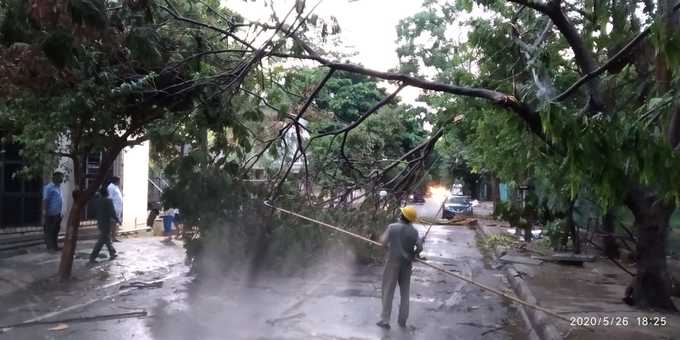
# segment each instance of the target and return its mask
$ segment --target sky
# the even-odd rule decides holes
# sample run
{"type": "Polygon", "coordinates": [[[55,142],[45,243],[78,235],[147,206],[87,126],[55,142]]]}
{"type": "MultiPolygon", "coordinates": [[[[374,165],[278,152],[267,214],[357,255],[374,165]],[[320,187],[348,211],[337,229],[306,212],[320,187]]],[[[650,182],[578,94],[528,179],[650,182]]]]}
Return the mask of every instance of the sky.
{"type": "MultiPolygon", "coordinates": [[[[420,10],[422,4],[422,0],[323,0],[314,12],[321,17],[335,16],[338,20],[341,29],[340,38],[343,43],[345,51],[352,51],[358,53],[348,59],[353,63],[358,63],[368,68],[385,71],[398,66],[398,60],[396,52],[397,43],[396,26],[401,19],[411,16],[420,10]]],[[[265,6],[265,1],[261,0],[252,1],[236,0],[221,0],[223,5],[239,13],[249,20],[267,21],[271,14],[271,9],[265,6]]],[[[281,18],[293,5],[295,0],[273,0],[277,13],[281,18]]],[[[416,105],[415,100],[421,91],[414,88],[405,88],[400,94],[403,101],[416,105]]],[[[311,8],[317,1],[307,0],[307,8],[311,8]]]]}

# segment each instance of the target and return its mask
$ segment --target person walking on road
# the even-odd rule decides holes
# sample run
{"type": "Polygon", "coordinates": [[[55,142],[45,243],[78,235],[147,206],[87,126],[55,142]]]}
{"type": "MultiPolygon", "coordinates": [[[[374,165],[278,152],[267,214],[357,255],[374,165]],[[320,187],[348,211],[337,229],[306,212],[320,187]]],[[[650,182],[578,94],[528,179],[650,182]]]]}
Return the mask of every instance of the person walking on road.
{"type": "Polygon", "coordinates": [[[149,214],[147,218],[147,222],[146,223],[148,228],[153,229],[153,226],[154,222],[156,219],[160,214],[160,212],[158,208],[151,206],[151,209],[149,210],[149,214]]]}
{"type": "Polygon", "coordinates": [[[401,207],[401,212],[400,221],[396,223],[390,224],[380,238],[381,242],[387,249],[382,285],[382,308],[381,319],[376,325],[385,329],[389,329],[392,307],[392,303],[395,289],[398,283],[400,291],[400,304],[398,316],[398,325],[405,329],[409,311],[410,282],[412,271],[412,263],[414,259],[422,250],[422,240],[419,236],[418,232],[411,223],[416,220],[417,214],[414,206],[401,207]]]}
{"type": "Polygon", "coordinates": [[[109,185],[107,186],[108,196],[113,203],[118,222],[118,224],[114,225],[111,229],[111,237],[113,242],[120,242],[117,237],[120,224],[122,224],[122,220],[123,200],[119,185],[120,185],[120,178],[113,176],[109,181],[109,185]]]}
{"type": "Polygon", "coordinates": [[[62,217],[62,209],[63,199],[60,186],[63,181],[63,172],[55,171],[52,177],[52,182],[44,186],[42,198],[42,218],[46,248],[50,251],[57,251],[61,248],[58,247],[58,238],[62,217]]]}
{"type": "Polygon", "coordinates": [[[168,242],[172,242],[172,226],[174,222],[175,216],[177,213],[177,209],[171,208],[166,208],[166,209],[161,215],[163,221],[163,225],[164,235],[168,238],[164,241],[168,242]]]}
{"type": "Polygon", "coordinates": [[[115,248],[113,247],[111,239],[111,229],[115,223],[121,223],[115,210],[113,202],[108,196],[108,191],[106,188],[102,188],[94,200],[97,222],[97,226],[100,232],[99,237],[89,257],[89,263],[94,264],[101,250],[102,246],[106,245],[109,255],[109,259],[111,260],[117,257],[115,248]]]}
{"type": "Polygon", "coordinates": [[[175,209],[175,214],[173,219],[173,223],[175,227],[175,239],[178,240],[183,239],[184,234],[182,216],[179,210],[180,209],[175,209]]]}

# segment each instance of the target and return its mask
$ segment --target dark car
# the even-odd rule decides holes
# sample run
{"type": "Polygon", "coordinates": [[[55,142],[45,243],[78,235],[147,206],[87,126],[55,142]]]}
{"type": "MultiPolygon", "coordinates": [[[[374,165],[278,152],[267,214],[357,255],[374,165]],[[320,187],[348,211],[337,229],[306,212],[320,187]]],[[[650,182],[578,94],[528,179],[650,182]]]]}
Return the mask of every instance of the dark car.
{"type": "Polygon", "coordinates": [[[425,203],[425,198],[423,193],[421,192],[415,192],[413,195],[413,202],[417,204],[421,204],[425,203]]]}
{"type": "Polygon", "coordinates": [[[442,218],[447,219],[453,218],[456,215],[472,215],[473,211],[472,205],[469,196],[449,196],[444,202],[442,208],[442,218]]]}

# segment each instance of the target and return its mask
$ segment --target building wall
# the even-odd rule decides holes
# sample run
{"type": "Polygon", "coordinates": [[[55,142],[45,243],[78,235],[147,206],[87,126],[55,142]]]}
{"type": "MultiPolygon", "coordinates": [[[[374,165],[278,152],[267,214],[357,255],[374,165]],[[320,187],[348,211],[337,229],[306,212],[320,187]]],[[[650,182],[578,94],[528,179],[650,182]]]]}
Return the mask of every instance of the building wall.
{"type": "MultiPolygon", "coordinates": [[[[62,157],[59,162],[59,166],[57,170],[62,172],[65,174],[64,181],[61,185],[62,199],[63,197],[62,206],[62,216],[63,216],[61,224],[62,228],[61,231],[65,232],[68,219],[68,215],[73,204],[72,193],[75,187],[75,184],[73,176],[73,163],[70,158],[62,157]]],[[[51,173],[44,181],[45,185],[51,181],[51,173]]]]}
{"type": "MultiPolygon", "coordinates": [[[[36,230],[42,230],[40,223],[42,187],[51,181],[51,175],[52,171],[48,171],[43,178],[24,180],[13,175],[23,166],[23,161],[19,155],[17,145],[11,144],[0,144],[0,234],[36,230]]],[[[115,161],[109,175],[120,176],[124,200],[124,213],[122,230],[142,227],[146,225],[149,162],[149,144],[145,143],[133,148],[126,148],[115,161]]],[[[73,203],[71,194],[76,184],[73,177],[73,165],[71,159],[62,157],[56,169],[65,174],[65,180],[61,187],[63,199],[62,212],[62,232],[66,230],[67,218],[73,203]]],[[[86,169],[86,177],[91,178],[98,172],[96,163],[91,174],[86,169]]],[[[87,220],[87,213],[83,212],[82,220],[87,220]]],[[[59,144],[65,147],[69,141],[63,141],[59,144]]],[[[90,164],[84,164],[84,168],[90,169],[90,164]]]]}
{"type": "Polygon", "coordinates": [[[120,157],[122,167],[122,171],[119,175],[121,182],[123,198],[123,224],[121,227],[121,231],[136,229],[145,227],[147,215],[148,184],[149,172],[149,143],[146,142],[140,145],[124,149],[120,157]]]}
{"type": "MultiPolygon", "coordinates": [[[[149,146],[148,142],[141,145],[124,149],[114,162],[112,166],[112,174],[121,178],[121,189],[123,196],[123,224],[120,231],[131,230],[145,226],[147,214],[148,173],[149,157],[149,146]]],[[[60,163],[59,170],[66,174],[65,182],[62,184],[63,202],[63,214],[65,217],[62,221],[62,231],[64,231],[67,223],[66,217],[67,217],[73,202],[72,201],[71,193],[75,185],[73,178],[72,164],[71,160],[67,158],[63,158],[60,163]]]]}

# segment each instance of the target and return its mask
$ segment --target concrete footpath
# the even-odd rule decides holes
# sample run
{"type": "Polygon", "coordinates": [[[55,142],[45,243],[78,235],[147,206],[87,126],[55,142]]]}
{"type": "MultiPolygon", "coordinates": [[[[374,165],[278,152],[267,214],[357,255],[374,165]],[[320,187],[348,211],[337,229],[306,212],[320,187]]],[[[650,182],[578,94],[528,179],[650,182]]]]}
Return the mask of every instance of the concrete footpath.
{"type": "MultiPolygon", "coordinates": [[[[119,255],[116,259],[111,261],[107,260],[108,251],[104,249],[99,263],[93,266],[86,264],[95,241],[79,241],[73,271],[72,279],[66,282],[60,282],[57,275],[60,253],[47,252],[39,247],[26,254],[0,259],[0,304],[3,310],[0,316],[0,339],[70,338],[67,331],[63,333],[47,331],[52,325],[38,326],[35,333],[30,336],[23,336],[20,328],[10,329],[1,329],[5,326],[20,323],[80,317],[80,312],[89,306],[96,304],[113,305],[116,299],[136,289],[133,285],[142,283],[159,282],[183,276],[189,270],[184,264],[184,250],[180,242],[165,243],[162,237],[140,237],[136,238],[123,238],[122,242],[113,243],[119,255]]],[[[119,309],[115,312],[127,311],[119,309]]]]}
{"type": "MultiPolygon", "coordinates": [[[[42,245],[30,248],[28,253],[0,259],[0,297],[5,296],[26,289],[30,289],[37,285],[60,286],[71,286],[75,282],[85,281],[96,275],[101,270],[95,270],[87,264],[89,255],[95,243],[95,240],[80,240],[77,245],[76,255],[73,266],[73,281],[62,285],[57,278],[57,273],[61,252],[47,252],[42,245]]],[[[168,259],[172,259],[173,264],[178,261],[177,256],[183,257],[183,249],[181,243],[174,243],[172,248],[162,241],[163,237],[139,237],[135,238],[122,238],[123,242],[115,242],[114,246],[118,252],[119,257],[113,261],[108,261],[108,252],[104,246],[100,253],[99,264],[94,269],[106,268],[108,277],[98,282],[106,284],[124,279],[130,279],[141,273],[155,270],[168,265],[168,259]]]]}
{"type": "MultiPolygon", "coordinates": [[[[517,297],[556,312],[578,323],[589,321],[599,323],[606,318],[615,322],[609,326],[594,326],[592,330],[575,326],[530,308],[522,308],[541,339],[557,340],[562,339],[610,339],[623,340],[680,339],[680,313],[664,313],[640,310],[627,305],[621,300],[631,277],[606,259],[600,259],[591,263],[587,262],[582,266],[570,266],[549,262],[535,261],[539,264],[524,263],[497,262],[497,267],[502,268],[517,297]]],[[[504,228],[496,226],[496,221],[480,219],[477,231],[484,237],[495,235],[507,234],[504,228]]],[[[494,251],[497,259],[506,254],[531,259],[531,254],[512,248],[501,249],[497,247],[494,251]]]]}

